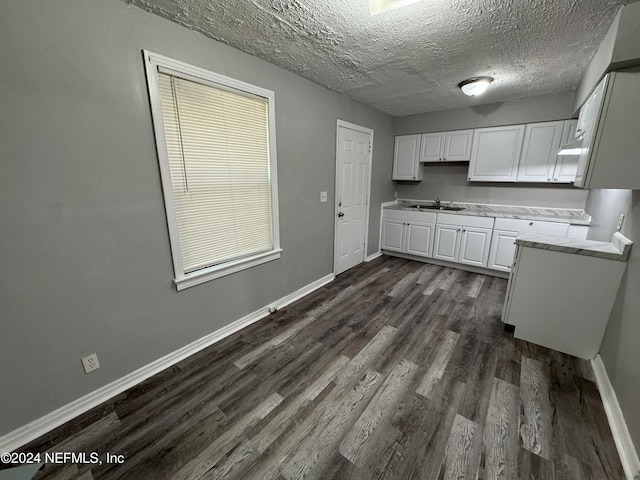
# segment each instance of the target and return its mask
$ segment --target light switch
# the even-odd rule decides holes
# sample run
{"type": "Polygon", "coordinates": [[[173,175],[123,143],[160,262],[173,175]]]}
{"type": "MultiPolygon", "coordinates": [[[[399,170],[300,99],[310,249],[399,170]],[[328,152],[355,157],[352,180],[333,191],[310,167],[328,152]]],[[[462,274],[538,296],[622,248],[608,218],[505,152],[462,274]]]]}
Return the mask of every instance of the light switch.
{"type": "Polygon", "coordinates": [[[320,202],[327,202],[327,193],[326,191],[322,191],[320,194],[320,202]]]}

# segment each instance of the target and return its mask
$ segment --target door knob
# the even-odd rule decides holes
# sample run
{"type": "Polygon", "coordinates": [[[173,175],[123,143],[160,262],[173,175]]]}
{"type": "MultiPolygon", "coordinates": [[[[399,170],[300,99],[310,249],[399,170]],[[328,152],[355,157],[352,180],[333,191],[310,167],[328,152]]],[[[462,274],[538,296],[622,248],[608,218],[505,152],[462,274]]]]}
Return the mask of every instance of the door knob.
{"type": "Polygon", "coordinates": [[[344,216],[344,213],[343,212],[339,212],[338,214],[338,218],[339,216],[340,218],[344,216]]]}

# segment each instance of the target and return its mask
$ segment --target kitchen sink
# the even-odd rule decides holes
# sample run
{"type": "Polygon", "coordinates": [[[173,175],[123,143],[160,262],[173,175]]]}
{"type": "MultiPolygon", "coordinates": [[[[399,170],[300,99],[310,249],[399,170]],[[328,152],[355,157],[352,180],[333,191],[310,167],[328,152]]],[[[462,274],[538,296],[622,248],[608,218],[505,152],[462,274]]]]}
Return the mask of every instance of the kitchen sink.
{"type": "Polygon", "coordinates": [[[409,205],[404,208],[411,208],[419,210],[425,209],[426,210],[432,210],[455,211],[460,211],[466,209],[463,207],[459,207],[439,205],[420,205],[417,204],[413,205],[409,205]]]}

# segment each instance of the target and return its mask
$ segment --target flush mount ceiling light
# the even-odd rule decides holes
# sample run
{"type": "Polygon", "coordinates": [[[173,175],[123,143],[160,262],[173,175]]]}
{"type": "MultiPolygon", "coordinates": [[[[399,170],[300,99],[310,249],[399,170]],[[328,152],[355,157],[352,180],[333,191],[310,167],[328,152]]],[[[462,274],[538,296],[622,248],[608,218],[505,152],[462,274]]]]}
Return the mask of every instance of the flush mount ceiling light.
{"type": "Polygon", "coordinates": [[[463,81],[458,84],[458,86],[466,96],[476,96],[480,95],[486,91],[489,85],[494,79],[491,77],[474,77],[463,81]]]}
{"type": "Polygon", "coordinates": [[[390,10],[406,6],[420,1],[422,0],[369,0],[370,15],[374,15],[390,10]]]}

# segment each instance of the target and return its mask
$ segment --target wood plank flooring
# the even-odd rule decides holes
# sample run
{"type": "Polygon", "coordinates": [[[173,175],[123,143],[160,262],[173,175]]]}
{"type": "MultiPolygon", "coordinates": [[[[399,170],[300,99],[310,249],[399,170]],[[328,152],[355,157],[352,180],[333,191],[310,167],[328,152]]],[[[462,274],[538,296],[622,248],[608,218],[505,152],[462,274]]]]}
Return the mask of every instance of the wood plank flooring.
{"type": "Polygon", "coordinates": [[[348,271],[323,288],[159,374],[21,449],[26,452],[66,451],[124,455],[124,464],[46,464],[35,479],[240,479],[245,480],[352,479],[356,480],[393,479],[623,479],[624,475],[588,362],[518,340],[500,321],[506,280],[392,257],[383,257],[348,271]]]}

